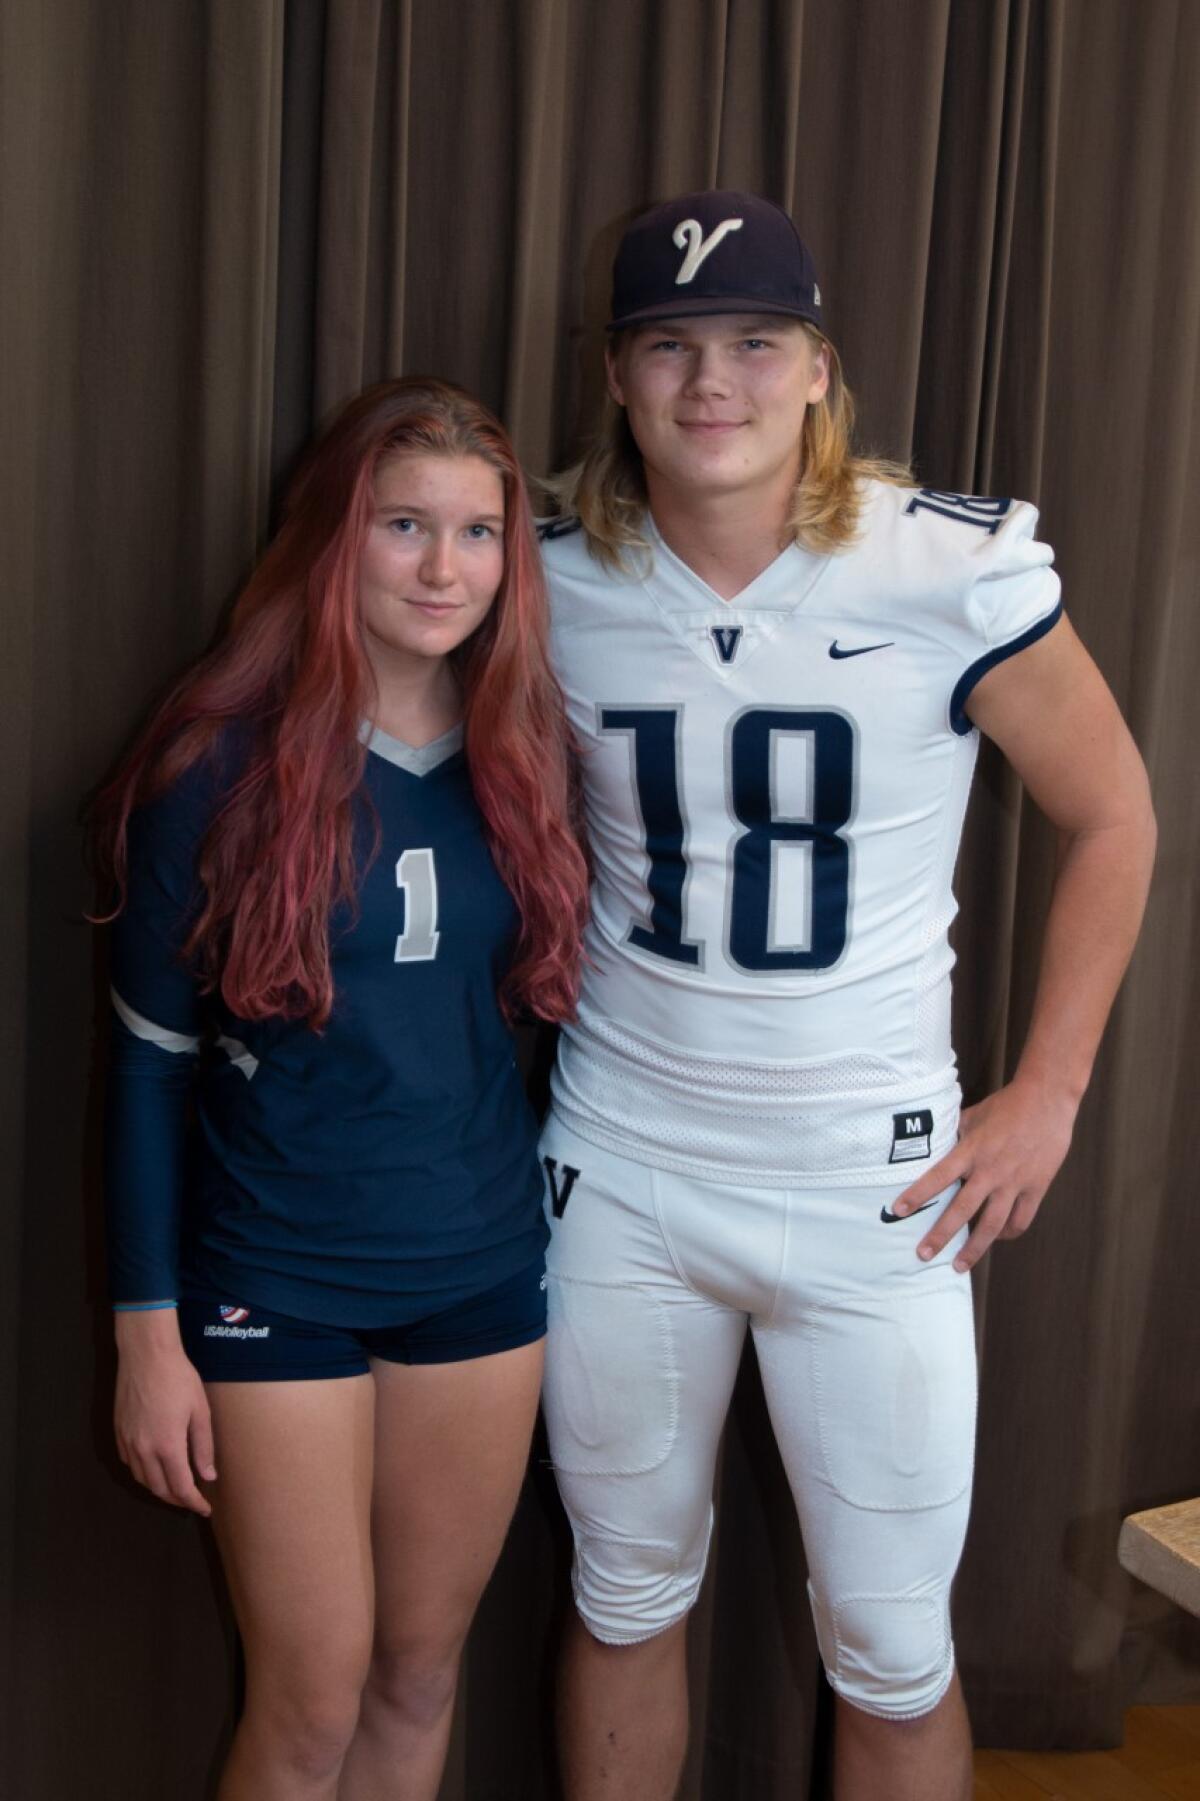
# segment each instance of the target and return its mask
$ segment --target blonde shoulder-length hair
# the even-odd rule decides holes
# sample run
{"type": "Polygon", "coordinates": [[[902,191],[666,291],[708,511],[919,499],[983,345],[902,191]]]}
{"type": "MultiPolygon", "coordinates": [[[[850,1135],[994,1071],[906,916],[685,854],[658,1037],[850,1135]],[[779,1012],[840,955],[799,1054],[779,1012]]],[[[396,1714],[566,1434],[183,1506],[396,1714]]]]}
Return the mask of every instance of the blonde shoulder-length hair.
{"type": "MultiPolygon", "coordinates": [[[[801,434],[801,469],[788,521],[789,533],[802,548],[823,554],[847,548],[856,538],[866,483],[872,479],[898,485],[913,483],[912,470],[897,462],[853,453],[854,405],[835,346],[814,326],[799,322],[815,350],[823,349],[828,357],[829,383],[824,398],[808,406],[801,434]]],[[[647,494],[643,463],[623,409],[608,395],[598,434],[581,461],[542,484],[556,501],[561,513],[579,517],[594,556],[616,574],[625,568],[627,553],[635,559],[646,556],[650,547],[644,528],[647,494]]]]}

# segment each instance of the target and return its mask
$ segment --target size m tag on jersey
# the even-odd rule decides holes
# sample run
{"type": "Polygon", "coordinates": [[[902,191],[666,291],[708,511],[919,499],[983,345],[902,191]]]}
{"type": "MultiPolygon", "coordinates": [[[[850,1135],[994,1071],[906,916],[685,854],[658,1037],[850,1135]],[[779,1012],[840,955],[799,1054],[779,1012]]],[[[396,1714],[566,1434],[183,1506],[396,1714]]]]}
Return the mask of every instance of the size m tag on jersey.
{"type": "Polygon", "coordinates": [[[933,1128],[933,1117],[931,1109],[893,1114],[893,1139],[889,1159],[889,1163],[895,1163],[929,1158],[931,1154],[931,1140],[933,1128]]]}

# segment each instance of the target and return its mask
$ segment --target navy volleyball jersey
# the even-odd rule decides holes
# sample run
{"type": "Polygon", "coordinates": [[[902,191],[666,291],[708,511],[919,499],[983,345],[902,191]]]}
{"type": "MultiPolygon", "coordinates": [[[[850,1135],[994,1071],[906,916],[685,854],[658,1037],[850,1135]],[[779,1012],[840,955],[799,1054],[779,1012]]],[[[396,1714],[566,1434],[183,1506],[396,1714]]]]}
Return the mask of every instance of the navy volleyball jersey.
{"type": "Polygon", "coordinates": [[[457,729],[417,751],[375,730],[364,778],[382,827],[381,847],[360,885],[360,914],[331,922],[334,1013],[320,1035],[299,1020],[240,1020],[216,997],[201,997],[179,951],[197,900],[196,856],[216,804],[218,785],[212,761],[194,768],[131,821],[128,903],[113,926],[113,1008],[107,1167],[110,1275],[114,1302],[127,1304],[195,1294],[259,1305],[308,1320],[354,1326],[400,1324],[501,1282],[537,1256],[545,1243],[534,1121],[495,993],[517,935],[518,912],[489,855],[457,729]],[[185,1156],[187,1102],[194,1081],[199,1144],[185,1156]]]}

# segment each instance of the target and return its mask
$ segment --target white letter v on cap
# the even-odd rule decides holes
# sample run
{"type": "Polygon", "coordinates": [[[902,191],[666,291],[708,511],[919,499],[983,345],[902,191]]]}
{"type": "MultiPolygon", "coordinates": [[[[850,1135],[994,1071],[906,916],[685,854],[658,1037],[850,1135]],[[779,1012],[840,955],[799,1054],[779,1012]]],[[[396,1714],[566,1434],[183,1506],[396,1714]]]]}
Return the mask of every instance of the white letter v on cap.
{"type": "Polygon", "coordinates": [[[701,224],[695,219],[683,220],[675,229],[672,235],[674,244],[681,249],[687,244],[687,252],[676,278],[676,285],[688,283],[693,279],[704,260],[728,234],[742,227],[744,221],[740,218],[729,218],[717,225],[706,240],[703,236],[701,224]]]}

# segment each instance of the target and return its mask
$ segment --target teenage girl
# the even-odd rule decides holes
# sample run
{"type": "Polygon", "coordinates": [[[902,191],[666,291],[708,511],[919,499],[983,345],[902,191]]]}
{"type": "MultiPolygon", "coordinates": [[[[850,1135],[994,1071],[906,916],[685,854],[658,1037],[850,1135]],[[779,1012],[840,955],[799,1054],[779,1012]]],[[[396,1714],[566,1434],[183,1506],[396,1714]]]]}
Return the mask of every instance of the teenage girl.
{"type": "Polygon", "coordinates": [[[108,1152],[110,1266],[119,1360],[114,1426],[122,1460],[159,1498],[212,1518],[246,1652],[246,1704],[219,1791],[220,1801],[433,1801],[443,1765],[461,1647],[514,1509],[534,1419],[545,1329],[544,1240],[535,1124],[514,1059],[509,1022],[516,1011],[561,1020],[573,1009],[587,870],[572,828],[567,735],[559,693],[547,666],[544,596],[528,503],[512,447],[495,418],[457,388],[406,379],[375,387],[347,406],[316,446],[293,488],[283,525],[239,600],[226,636],[167,696],[96,803],[96,845],[114,902],[108,1152]]]}

